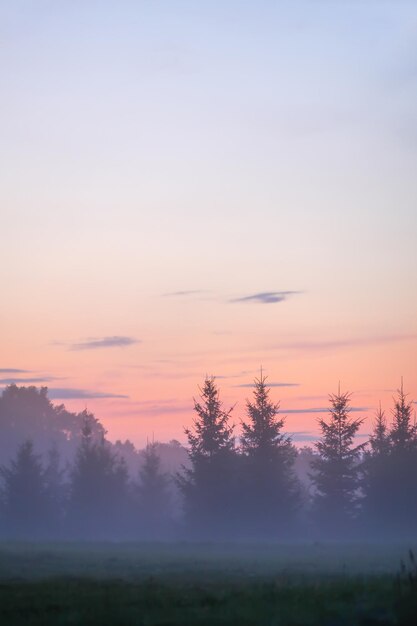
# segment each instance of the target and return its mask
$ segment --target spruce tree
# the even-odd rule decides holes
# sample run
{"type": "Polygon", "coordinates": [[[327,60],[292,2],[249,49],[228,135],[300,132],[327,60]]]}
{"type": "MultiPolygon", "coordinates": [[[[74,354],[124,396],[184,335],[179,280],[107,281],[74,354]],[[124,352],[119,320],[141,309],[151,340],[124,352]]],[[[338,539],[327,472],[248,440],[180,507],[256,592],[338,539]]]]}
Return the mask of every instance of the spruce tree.
{"type": "Polygon", "coordinates": [[[358,514],[359,496],[359,491],[361,484],[361,455],[365,444],[354,445],[354,438],[364,419],[350,419],[350,393],[340,393],[340,387],[338,393],[329,395],[330,404],[328,420],[320,419],[319,423],[322,435],[316,446],[319,456],[312,464],[313,472],[312,477],[316,490],[314,506],[318,531],[333,537],[343,537],[350,534],[353,530],[352,525],[358,514]]]}
{"type": "Polygon", "coordinates": [[[200,400],[194,400],[194,410],[198,416],[194,419],[193,427],[185,429],[189,445],[190,468],[184,468],[177,480],[184,499],[184,511],[188,530],[198,535],[218,537],[232,532],[234,524],[234,511],[235,501],[234,490],[236,478],[236,456],[233,429],[229,422],[232,408],[225,412],[214,377],[206,377],[200,393],[200,400]]]}
{"type": "Polygon", "coordinates": [[[261,373],[260,378],[255,378],[254,383],[253,401],[246,400],[248,422],[242,422],[241,448],[243,456],[243,479],[244,491],[241,502],[243,506],[242,531],[246,536],[282,536],[294,530],[294,523],[300,491],[294,470],[294,464],[297,454],[290,438],[282,432],[285,421],[279,414],[279,403],[275,403],[269,398],[270,390],[266,383],[266,377],[261,373]]]}
{"type": "Polygon", "coordinates": [[[417,532],[417,430],[413,413],[413,403],[408,400],[401,380],[401,386],[394,401],[394,407],[392,411],[392,423],[389,431],[390,451],[387,467],[389,474],[386,480],[385,489],[386,497],[391,503],[386,518],[389,525],[389,531],[392,536],[400,533],[405,537],[414,538],[417,532]]]}
{"type": "Polygon", "coordinates": [[[200,457],[211,458],[225,451],[229,451],[234,448],[233,427],[229,425],[229,419],[233,408],[230,408],[228,412],[223,411],[218,388],[217,388],[214,377],[206,377],[203,387],[200,391],[200,401],[194,400],[194,409],[198,417],[194,420],[192,429],[186,427],[185,432],[187,436],[190,447],[190,453],[191,459],[200,457]]]}
{"type": "Polygon", "coordinates": [[[370,448],[365,452],[364,461],[364,477],[363,486],[364,496],[361,515],[363,525],[366,531],[374,537],[383,535],[386,531],[385,527],[387,518],[390,514],[391,503],[387,497],[387,487],[391,480],[389,465],[390,465],[391,446],[385,414],[380,405],[375,417],[373,431],[369,439],[370,448]]]}
{"type": "Polygon", "coordinates": [[[412,412],[413,408],[412,402],[408,401],[401,380],[401,386],[393,400],[392,421],[389,427],[386,422],[384,413],[380,408],[377,414],[373,433],[370,439],[370,450],[366,452],[364,492],[363,521],[373,537],[394,538],[400,535],[413,538],[417,531],[417,431],[412,412]]]}

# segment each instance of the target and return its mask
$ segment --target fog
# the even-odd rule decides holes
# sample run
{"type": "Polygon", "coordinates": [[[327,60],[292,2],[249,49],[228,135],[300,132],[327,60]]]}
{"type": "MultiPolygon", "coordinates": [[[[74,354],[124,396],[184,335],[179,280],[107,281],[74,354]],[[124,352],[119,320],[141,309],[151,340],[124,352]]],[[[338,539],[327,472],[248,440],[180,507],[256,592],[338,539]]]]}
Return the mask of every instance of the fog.
{"type": "Polygon", "coordinates": [[[185,431],[189,444],[152,442],[140,451],[129,441],[111,443],[106,438],[106,431],[97,417],[87,411],[76,414],[50,402],[46,388],[7,386],[0,398],[0,537],[3,541],[154,541],[277,542],[346,542],[415,541],[417,534],[417,433],[411,402],[401,386],[388,413],[380,409],[375,416],[369,442],[359,444],[355,436],[362,420],[350,417],[350,394],[339,391],[329,397],[329,410],[319,420],[321,436],[314,446],[296,449],[285,429],[285,420],[271,397],[266,378],[262,376],[254,381],[253,396],[247,403],[241,437],[236,437],[232,423],[232,410],[223,407],[220,391],[214,378],[206,378],[195,401],[193,426],[185,431]]]}

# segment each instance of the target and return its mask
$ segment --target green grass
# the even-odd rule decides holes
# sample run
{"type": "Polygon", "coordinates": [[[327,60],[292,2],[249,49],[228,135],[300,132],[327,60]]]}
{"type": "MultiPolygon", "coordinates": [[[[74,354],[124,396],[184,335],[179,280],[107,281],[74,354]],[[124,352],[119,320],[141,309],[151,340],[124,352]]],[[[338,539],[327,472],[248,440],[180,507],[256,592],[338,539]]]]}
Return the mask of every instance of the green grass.
{"type": "Polygon", "coordinates": [[[401,587],[395,574],[400,570],[400,560],[407,556],[408,546],[394,545],[387,547],[372,545],[297,545],[172,544],[0,544],[0,625],[42,626],[72,624],[88,625],[183,626],[189,625],[284,626],[374,626],[378,625],[417,626],[417,586],[409,581],[407,572],[403,572],[401,587]]]}

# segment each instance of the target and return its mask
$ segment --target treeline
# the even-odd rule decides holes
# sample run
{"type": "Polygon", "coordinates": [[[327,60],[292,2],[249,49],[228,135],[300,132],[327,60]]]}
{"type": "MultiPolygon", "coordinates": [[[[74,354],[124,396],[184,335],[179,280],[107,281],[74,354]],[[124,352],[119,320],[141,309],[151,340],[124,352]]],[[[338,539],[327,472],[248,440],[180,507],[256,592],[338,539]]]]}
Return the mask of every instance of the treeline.
{"type": "Polygon", "coordinates": [[[308,461],[307,480],[302,481],[295,470],[300,456],[288,434],[278,404],[271,400],[266,378],[262,375],[254,383],[253,398],[247,401],[240,437],[236,437],[232,409],[224,410],[215,378],[205,378],[199,399],[194,402],[195,419],[191,428],[185,430],[188,441],[188,463],[170,475],[162,469],[158,444],[149,444],[143,453],[139,470],[135,473],[129,465],[133,452],[130,442],[112,444],[106,440],[104,428],[91,413],[70,414],[61,406],[55,406],[47,399],[47,389],[7,387],[0,399],[0,433],[18,446],[11,458],[0,466],[0,536],[7,539],[224,539],[255,540],[370,539],[416,538],[417,532],[417,430],[412,405],[401,386],[396,395],[389,421],[382,409],[378,410],[369,443],[357,443],[356,436],[363,420],[351,417],[349,394],[340,392],[329,396],[329,413],[319,420],[321,436],[314,449],[302,451],[308,461]],[[26,421],[33,404],[34,419],[26,421]]]}

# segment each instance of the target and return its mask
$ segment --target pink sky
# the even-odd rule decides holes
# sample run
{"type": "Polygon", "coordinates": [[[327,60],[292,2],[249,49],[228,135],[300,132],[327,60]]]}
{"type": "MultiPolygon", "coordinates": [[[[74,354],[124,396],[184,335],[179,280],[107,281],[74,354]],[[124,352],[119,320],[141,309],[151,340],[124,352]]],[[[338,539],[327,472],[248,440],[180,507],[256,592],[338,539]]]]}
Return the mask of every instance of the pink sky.
{"type": "MultiPolygon", "coordinates": [[[[61,401],[69,408],[78,412],[87,406],[102,420],[112,440],[130,438],[136,445],[142,445],[149,436],[164,441],[173,438],[184,441],[183,427],[189,425],[193,417],[192,402],[206,374],[215,375],[226,407],[236,403],[233,420],[237,425],[245,415],[245,401],[251,394],[250,385],[262,365],[272,386],[271,397],[281,403],[283,413],[287,414],[286,429],[302,441],[316,438],[317,418],[323,414],[310,410],[327,407],[327,394],[336,391],[340,379],[342,390],[352,391],[352,406],[364,408],[354,416],[367,418],[361,430],[364,434],[370,432],[374,412],[380,399],[389,414],[393,395],[402,375],[411,399],[417,397],[414,372],[417,338],[405,335],[342,335],[335,332],[286,333],[280,327],[296,314],[297,300],[265,304],[256,302],[200,304],[194,306],[223,308],[231,323],[224,325],[225,330],[200,330],[184,322],[193,296],[179,296],[175,303],[167,305],[165,333],[157,332],[161,321],[156,321],[154,333],[145,325],[128,335],[112,336],[101,335],[91,340],[48,342],[50,328],[38,328],[38,334],[24,336],[20,342],[10,336],[3,352],[3,364],[28,371],[14,374],[2,374],[3,380],[14,379],[22,385],[26,381],[49,386],[54,396],[63,396],[61,401]],[[113,396],[101,398],[93,396],[101,394],[113,396]],[[179,318],[173,319],[174,309],[179,318]]],[[[206,321],[212,324],[212,315],[206,321]]]]}
{"type": "Polygon", "coordinates": [[[388,411],[402,375],[410,398],[417,399],[417,302],[416,41],[417,7],[410,3],[225,3],[173,1],[169,3],[47,3],[39,10],[33,2],[5,3],[1,7],[3,65],[0,164],[2,184],[0,275],[2,288],[0,315],[2,387],[11,379],[21,384],[44,384],[70,408],[79,411],[87,406],[103,421],[111,439],[128,438],[141,446],[149,437],[184,440],[183,429],[193,419],[192,402],[205,375],[216,375],[226,406],[237,402],[234,421],[243,419],[250,383],[262,364],[270,383],[295,385],[273,388],[272,395],[288,413],[286,428],[304,440],[317,435],[317,414],[307,410],[326,407],[327,395],[339,386],[353,393],[352,403],[366,419],[361,431],[368,434],[379,399],[388,411]]]}

